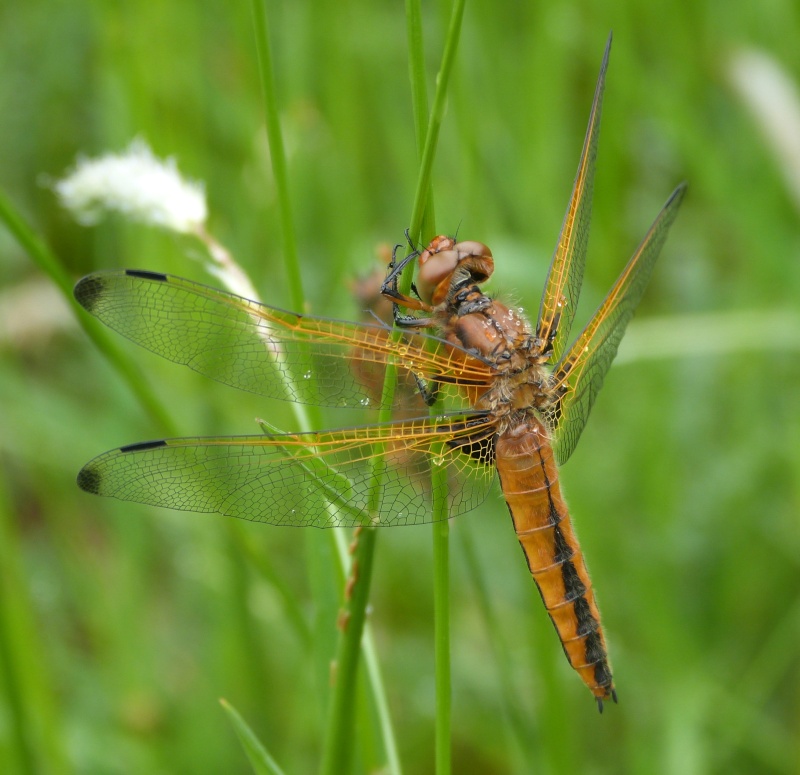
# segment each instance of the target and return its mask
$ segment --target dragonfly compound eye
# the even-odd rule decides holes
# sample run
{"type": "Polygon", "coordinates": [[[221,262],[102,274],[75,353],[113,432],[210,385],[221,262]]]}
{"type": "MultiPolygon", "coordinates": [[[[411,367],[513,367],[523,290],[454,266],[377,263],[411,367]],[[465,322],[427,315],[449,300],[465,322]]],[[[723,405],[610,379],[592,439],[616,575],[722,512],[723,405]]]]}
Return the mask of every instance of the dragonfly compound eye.
{"type": "Polygon", "coordinates": [[[477,283],[485,282],[493,271],[492,253],[486,245],[475,241],[466,241],[455,243],[451,238],[437,237],[429,244],[427,249],[420,255],[419,264],[420,268],[417,276],[416,285],[422,299],[427,302],[436,305],[443,301],[450,287],[452,276],[457,267],[463,265],[468,268],[473,281],[477,283]]]}

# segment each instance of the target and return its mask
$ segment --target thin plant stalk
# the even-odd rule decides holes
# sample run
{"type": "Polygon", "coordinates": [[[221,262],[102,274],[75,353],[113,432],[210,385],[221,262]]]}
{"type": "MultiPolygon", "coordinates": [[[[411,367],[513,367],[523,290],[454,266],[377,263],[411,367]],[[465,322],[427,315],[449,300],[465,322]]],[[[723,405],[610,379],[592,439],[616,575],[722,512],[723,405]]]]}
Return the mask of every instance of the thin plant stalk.
{"type": "MultiPolygon", "coordinates": [[[[355,680],[366,615],[377,531],[373,526],[355,531],[354,551],[340,623],[341,631],[334,668],[334,685],[330,703],[320,771],[320,775],[335,775],[348,771],[352,746],[352,730],[355,713],[355,680]]],[[[376,517],[379,512],[382,498],[381,485],[386,462],[379,448],[371,458],[372,481],[368,505],[369,514],[376,517]]],[[[387,422],[391,415],[391,406],[396,383],[396,367],[388,363],[383,384],[379,422],[387,422]]]]}
{"type": "MultiPolygon", "coordinates": [[[[441,497],[434,504],[433,541],[434,583],[434,630],[436,705],[435,728],[435,772],[439,775],[447,775],[451,770],[451,703],[452,695],[451,672],[450,629],[449,548],[449,527],[446,497],[441,497]]],[[[432,471],[433,487],[437,487],[436,479],[441,479],[443,471],[432,471]]]]}
{"type": "MultiPolygon", "coordinates": [[[[366,607],[375,541],[374,531],[368,529],[359,541],[354,565],[356,569],[354,593],[345,610],[348,624],[341,639],[336,666],[337,675],[332,698],[321,772],[332,772],[346,760],[346,728],[353,716],[350,706],[357,662],[351,655],[359,649],[364,612],[356,609],[362,603],[366,607]]],[[[444,472],[433,471],[434,492],[440,494],[434,500],[433,508],[437,526],[434,532],[436,548],[434,554],[442,564],[436,575],[437,625],[437,686],[442,691],[437,706],[437,749],[446,748],[447,754],[437,754],[437,760],[442,762],[439,772],[449,772],[450,681],[449,675],[449,592],[447,506],[441,485],[444,481],[444,472]]],[[[269,44],[268,22],[263,2],[254,0],[253,7],[267,118],[267,128],[283,224],[287,266],[294,304],[298,305],[303,301],[289,200],[285,158],[277,113],[277,103],[269,44]]],[[[427,127],[409,233],[419,237],[425,217],[432,229],[431,171],[445,104],[445,96],[458,42],[464,7],[464,0],[456,0],[447,37],[432,112],[427,127]]],[[[419,6],[409,1],[409,22],[414,102],[418,131],[421,136],[426,95],[422,79],[414,75],[422,73],[421,27],[419,6]]],[[[375,491],[379,490],[382,462],[377,462],[373,470],[375,491]]],[[[394,369],[388,367],[383,390],[395,381],[394,369]]],[[[410,275],[403,281],[410,287],[410,275]]]]}
{"type": "Polygon", "coordinates": [[[0,473],[0,678],[4,687],[5,708],[4,755],[9,772],[14,762],[20,775],[32,775],[42,771],[68,773],[72,770],[64,747],[63,718],[56,688],[47,659],[46,636],[35,615],[31,597],[31,578],[25,571],[25,559],[19,527],[7,490],[5,473],[0,473]]]}
{"type": "Polygon", "coordinates": [[[368,602],[375,543],[377,530],[373,528],[365,528],[358,535],[348,588],[350,592],[343,608],[339,626],[342,631],[339,641],[333,671],[334,685],[330,701],[320,771],[321,775],[336,775],[349,771],[352,745],[354,709],[356,696],[355,683],[368,602]]]}
{"type": "Polygon", "coordinates": [[[468,525],[462,525],[458,532],[469,578],[471,580],[479,610],[482,617],[487,638],[493,654],[502,691],[499,696],[505,707],[505,713],[508,718],[508,734],[515,747],[515,756],[519,765],[517,771],[529,771],[534,772],[543,769],[537,759],[538,753],[533,745],[531,726],[526,720],[521,710],[518,695],[518,691],[511,668],[512,661],[509,647],[492,603],[484,571],[480,564],[473,535],[468,525]]]}
{"type": "Polygon", "coordinates": [[[252,0],[254,25],[265,111],[266,129],[281,221],[284,263],[289,285],[289,294],[293,309],[302,310],[305,303],[300,270],[289,189],[285,148],[280,125],[277,95],[270,42],[268,18],[264,0],[252,0]]]}
{"type": "MultiPolygon", "coordinates": [[[[427,89],[426,85],[421,5],[420,0],[406,0],[407,36],[408,40],[410,85],[416,139],[421,163],[429,119],[427,89]]],[[[421,234],[433,237],[434,232],[435,212],[432,185],[429,177],[429,182],[421,229],[421,234]]],[[[416,237],[420,235],[412,229],[410,233],[416,237]]]]}
{"type": "Polygon", "coordinates": [[[366,669],[372,685],[373,699],[375,703],[386,755],[388,772],[392,775],[402,775],[402,769],[388,705],[388,701],[380,669],[376,646],[371,628],[367,624],[362,641],[362,650],[366,669]]]}
{"type": "MultiPolygon", "coordinates": [[[[327,762],[337,762],[342,750],[346,750],[345,737],[352,734],[352,714],[348,715],[345,698],[354,694],[356,671],[367,602],[370,576],[375,548],[375,535],[363,536],[354,562],[358,561],[358,591],[347,604],[347,614],[351,623],[340,637],[337,660],[337,677],[331,698],[323,754],[323,772],[327,762]],[[356,611],[357,605],[364,605],[361,611],[356,611]]],[[[268,17],[263,0],[253,0],[254,24],[264,98],[267,132],[281,216],[285,263],[290,289],[290,296],[294,309],[304,309],[304,300],[289,192],[286,159],[279,118],[277,97],[270,44],[268,17]]],[[[379,712],[385,750],[394,752],[390,759],[397,765],[397,749],[380,674],[375,668],[377,662],[374,658],[368,661],[367,677],[379,712]]],[[[347,571],[348,561],[342,537],[332,532],[331,537],[342,569],[347,571]]],[[[297,417],[303,430],[309,430],[318,413],[312,408],[297,417]]],[[[400,775],[399,765],[391,770],[396,775],[400,775]]],[[[296,414],[300,408],[293,404],[296,414]]]]}
{"type": "MultiPolygon", "coordinates": [[[[419,235],[425,211],[428,193],[431,186],[431,172],[446,104],[447,91],[460,36],[465,0],[455,0],[453,6],[441,64],[437,77],[434,99],[427,127],[412,211],[410,234],[414,237],[419,235]]],[[[414,38],[411,42],[422,42],[414,38]]]]}
{"type": "Polygon", "coordinates": [[[251,765],[256,775],[285,775],[283,771],[269,753],[236,709],[225,700],[221,698],[220,703],[232,722],[237,735],[240,740],[251,765]]]}
{"type": "MultiPolygon", "coordinates": [[[[446,472],[441,467],[433,466],[431,472],[433,499],[432,503],[434,580],[434,637],[436,701],[435,730],[435,770],[438,775],[449,775],[451,768],[451,695],[449,566],[449,533],[446,472]]],[[[424,222],[432,235],[434,227],[431,175],[432,167],[445,108],[447,91],[458,45],[465,4],[464,0],[455,0],[453,6],[431,111],[426,130],[411,218],[410,234],[418,239],[424,222]]],[[[413,0],[408,0],[407,5],[411,79],[416,123],[421,126],[421,114],[426,101],[424,88],[418,82],[423,73],[422,35],[419,26],[419,4],[413,0]]],[[[406,295],[410,290],[411,273],[407,272],[400,282],[400,291],[406,295]]],[[[435,404],[431,409],[432,414],[438,413],[439,409],[435,404]]]]}

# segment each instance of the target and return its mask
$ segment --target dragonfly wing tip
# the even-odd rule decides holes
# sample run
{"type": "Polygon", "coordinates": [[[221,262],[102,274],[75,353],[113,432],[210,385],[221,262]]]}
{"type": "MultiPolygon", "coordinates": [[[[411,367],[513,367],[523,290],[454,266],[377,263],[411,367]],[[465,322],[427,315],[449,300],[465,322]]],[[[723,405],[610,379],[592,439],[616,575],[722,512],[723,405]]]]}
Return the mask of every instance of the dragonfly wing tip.
{"type": "Polygon", "coordinates": [[[99,471],[90,463],[79,472],[77,479],[77,483],[80,488],[85,491],[94,494],[99,494],[102,481],[102,477],[99,471]]]}
{"type": "Polygon", "coordinates": [[[103,280],[96,275],[88,275],[79,280],[75,286],[73,292],[76,301],[85,309],[91,313],[94,309],[98,300],[102,296],[104,285],[103,280]]]}

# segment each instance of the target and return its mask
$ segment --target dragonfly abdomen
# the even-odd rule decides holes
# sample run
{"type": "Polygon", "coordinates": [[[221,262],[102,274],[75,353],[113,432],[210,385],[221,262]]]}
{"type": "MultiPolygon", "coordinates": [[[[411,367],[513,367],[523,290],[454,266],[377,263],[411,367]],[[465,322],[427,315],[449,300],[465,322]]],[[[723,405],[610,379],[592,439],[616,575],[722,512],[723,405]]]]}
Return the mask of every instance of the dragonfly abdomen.
{"type": "Polygon", "coordinates": [[[545,428],[538,421],[513,427],[499,436],[496,442],[496,460],[504,494],[516,532],[532,575],[560,639],[569,662],[596,697],[602,711],[602,700],[615,696],[604,636],[590,578],[560,490],[556,465],[545,428]]]}

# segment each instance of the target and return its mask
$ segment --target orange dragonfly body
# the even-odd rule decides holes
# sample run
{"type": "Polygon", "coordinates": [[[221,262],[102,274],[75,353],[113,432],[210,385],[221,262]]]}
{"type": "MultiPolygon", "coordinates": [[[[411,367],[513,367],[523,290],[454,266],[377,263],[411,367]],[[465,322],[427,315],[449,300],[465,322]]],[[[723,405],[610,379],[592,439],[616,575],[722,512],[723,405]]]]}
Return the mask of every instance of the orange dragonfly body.
{"type": "Polygon", "coordinates": [[[518,312],[485,295],[479,287],[493,272],[492,252],[483,244],[440,236],[390,269],[381,293],[394,303],[395,329],[380,323],[355,323],[287,312],[173,276],[138,270],[100,272],[83,278],[74,289],[77,300],[94,316],[147,349],[229,385],[266,396],[333,407],[409,406],[409,384],[440,413],[382,424],[318,432],[208,438],[167,439],[134,444],[106,452],[88,463],[77,476],[80,487],[92,493],[175,509],[215,513],[278,525],[326,527],[406,525],[431,521],[432,488],[445,487],[451,517],[474,508],[484,500],[497,471],[513,523],[529,567],[570,663],[603,707],[604,699],[616,698],[603,631],[589,575],[559,486],[558,469],[571,455],[627,325],[641,297],[685,191],[682,185],[672,194],[599,309],[570,348],[565,346],[579,296],[586,251],[601,104],[609,52],[606,48],[575,183],[546,283],[535,328],[518,312]],[[414,258],[420,263],[413,297],[397,291],[397,274],[414,258]],[[373,386],[388,364],[393,364],[404,390],[379,392],[373,386]],[[431,478],[433,466],[445,466],[448,476],[431,478]],[[378,477],[374,460],[386,459],[378,477]]]}

